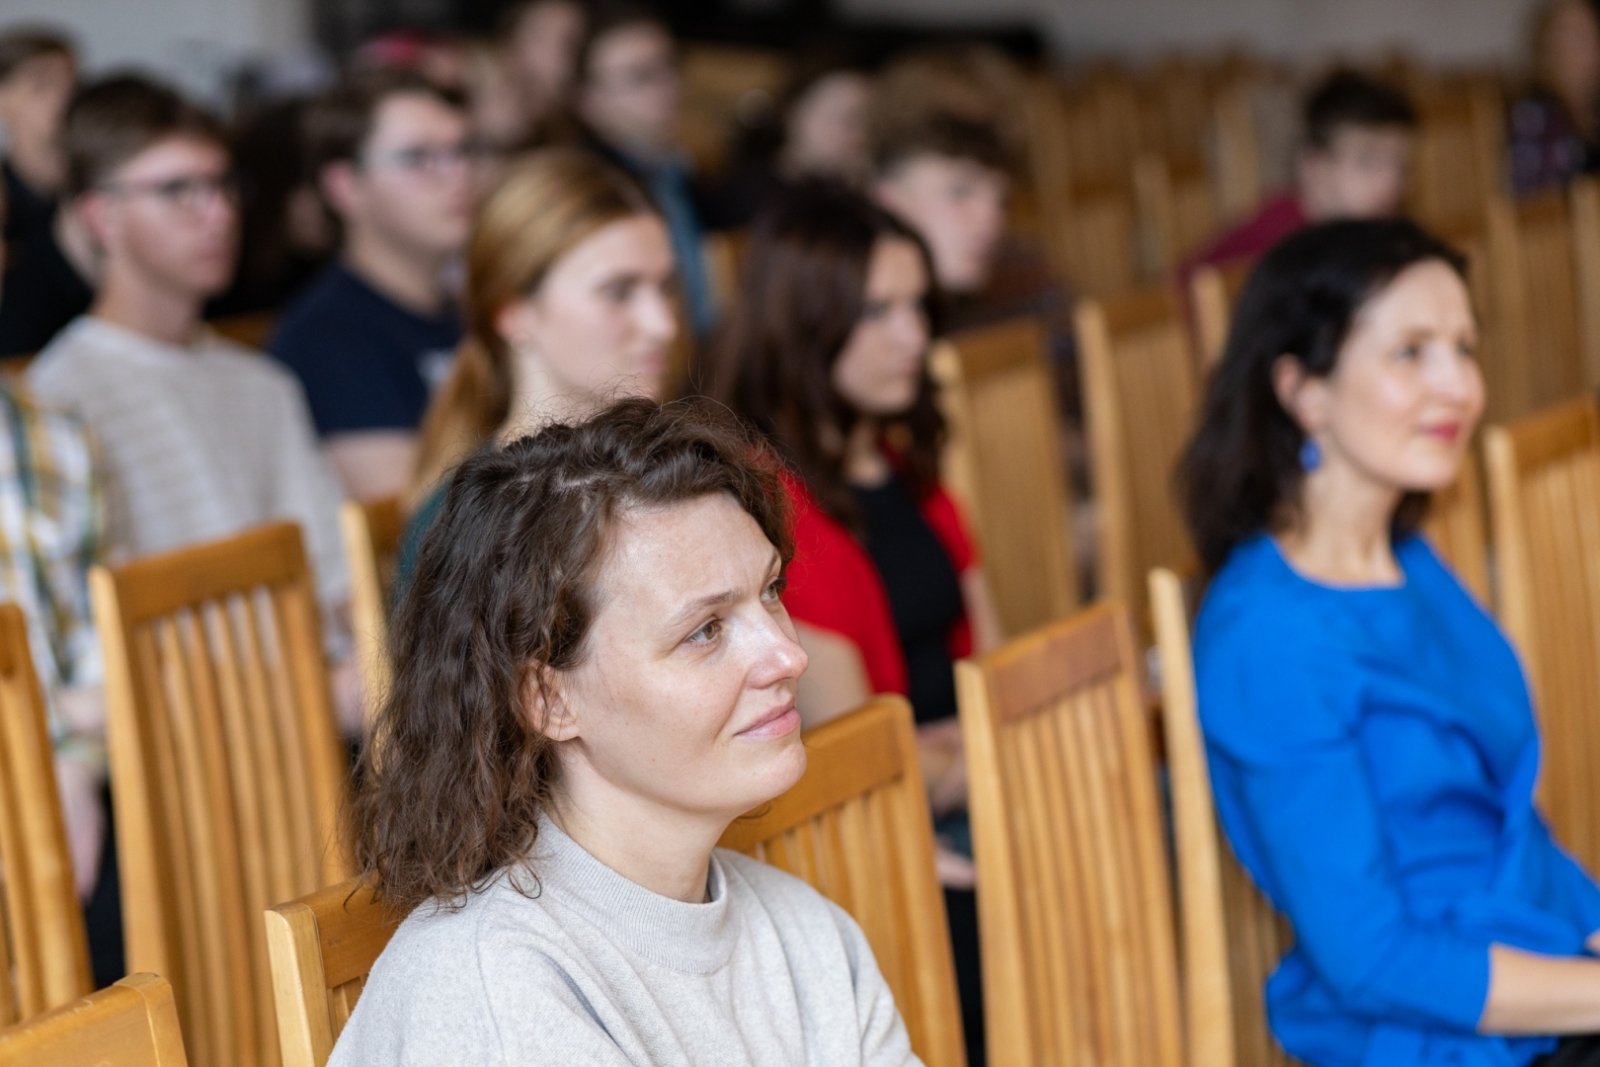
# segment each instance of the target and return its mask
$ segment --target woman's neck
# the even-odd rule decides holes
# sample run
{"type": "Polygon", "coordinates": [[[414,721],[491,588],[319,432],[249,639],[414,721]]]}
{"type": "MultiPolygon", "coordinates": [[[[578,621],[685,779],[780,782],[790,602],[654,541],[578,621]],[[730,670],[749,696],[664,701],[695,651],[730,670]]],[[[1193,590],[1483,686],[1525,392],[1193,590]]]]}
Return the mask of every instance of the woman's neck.
{"type": "Polygon", "coordinates": [[[512,395],[507,417],[499,432],[499,443],[503,444],[534,433],[555,422],[570,419],[580,419],[592,414],[596,406],[593,399],[572,389],[552,374],[547,363],[539,353],[531,351],[512,351],[512,395]]]}
{"type": "Polygon", "coordinates": [[[1275,537],[1280,548],[1294,569],[1307,577],[1333,585],[1399,585],[1404,577],[1392,549],[1391,525],[1402,494],[1397,490],[1377,484],[1344,464],[1331,463],[1309,474],[1303,482],[1299,510],[1290,526],[1275,537]]]}
{"type": "Polygon", "coordinates": [[[892,472],[878,442],[880,429],[875,419],[861,418],[852,428],[844,446],[843,473],[848,484],[864,488],[875,488],[887,481],[892,472]]]}
{"type": "Polygon", "coordinates": [[[595,774],[570,774],[563,771],[563,787],[546,808],[551,820],[589,854],[630,881],[662,896],[688,903],[707,902],[710,857],[729,821],[696,817],[664,809],[654,802],[611,786],[595,774]]]}

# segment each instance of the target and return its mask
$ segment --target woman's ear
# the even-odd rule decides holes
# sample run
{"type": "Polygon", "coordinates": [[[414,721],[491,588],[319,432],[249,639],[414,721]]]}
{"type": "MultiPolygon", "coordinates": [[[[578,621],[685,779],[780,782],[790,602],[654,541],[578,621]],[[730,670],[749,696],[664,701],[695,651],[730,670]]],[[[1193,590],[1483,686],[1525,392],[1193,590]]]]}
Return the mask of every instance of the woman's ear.
{"type": "Polygon", "coordinates": [[[503,306],[494,317],[494,330],[513,350],[520,351],[536,348],[540,322],[540,315],[531,298],[525,297],[510,302],[503,306]]]}
{"type": "Polygon", "coordinates": [[[559,742],[574,739],[580,735],[580,723],[563,697],[558,674],[536,664],[528,666],[522,684],[522,703],[532,728],[552,741],[559,742]]]}
{"type": "Polygon", "coordinates": [[[1309,435],[1315,435],[1325,423],[1326,385],[1324,379],[1307,373],[1304,366],[1296,356],[1284,353],[1274,361],[1271,368],[1271,376],[1274,392],[1280,404],[1293,420],[1309,435]]]}

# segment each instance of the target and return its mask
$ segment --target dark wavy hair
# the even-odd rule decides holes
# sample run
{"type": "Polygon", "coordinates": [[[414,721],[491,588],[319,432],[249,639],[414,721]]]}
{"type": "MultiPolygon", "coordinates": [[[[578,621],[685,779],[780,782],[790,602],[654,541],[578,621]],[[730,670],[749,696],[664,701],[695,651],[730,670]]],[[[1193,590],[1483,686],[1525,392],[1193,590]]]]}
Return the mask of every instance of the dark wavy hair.
{"type": "MultiPolygon", "coordinates": [[[[738,299],[713,352],[709,393],[766,433],[798,472],[823,509],[850,528],[859,529],[857,508],[845,479],[843,444],[862,415],[832,386],[832,370],[864,311],[868,271],[875,244],[887,238],[909,241],[919,252],[931,288],[927,309],[931,328],[937,316],[931,293],[934,274],[926,245],[912,228],[857,194],[832,184],[815,182],[788,195],[752,225],[738,299]]],[[[944,423],[936,404],[933,384],[924,366],[914,403],[883,428],[898,453],[902,475],[919,495],[936,484],[944,423]]]]}
{"type": "Polygon", "coordinates": [[[385,901],[408,909],[431,899],[452,906],[527,855],[559,768],[554,747],[533,722],[523,694],[549,672],[570,670],[582,662],[594,612],[593,588],[608,534],[620,514],[632,508],[669,506],[725,492],[752,516],[787,564],[792,555],[787,506],[775,456],[723,408],[702,399],[664,404],[637,398],[618,402],[583,423],[552,426],[507,446],[477,453],[455,470],[436,520],[423,540],[412,580],[396,611],[391,642],[396,675],[364,751],[350,813],[357,865],[385,901]]]}
{"type": "MultiPolygon", "coordinates": [[[[1178,468],[1179,490],[1195,546],[1206,569],[1215,574],[1235,545],[1265,529],[1280,530],[1294,519],[1303,475],[1299,456],[1306,434],[1280,404],[1272,383],[1272,367],[1280,356],[1294,357],[1311,376],[1324,377],[1332,372],[1359,308],[1407,268],[1423,261],[1441,260],[1465,280],[1466,266],[1463,256],[1407,219],[1335,221],[1305,229],[1276,245],[1253,270],[1238,301],[1221,361],[1208,383],[1199,427],[1186,447],[1178,468]]],[[[1413,492],[1404,496],[1392,521],[1396,538],[1415,532],[1426,514],[1427,495],[1413,492]]]]}

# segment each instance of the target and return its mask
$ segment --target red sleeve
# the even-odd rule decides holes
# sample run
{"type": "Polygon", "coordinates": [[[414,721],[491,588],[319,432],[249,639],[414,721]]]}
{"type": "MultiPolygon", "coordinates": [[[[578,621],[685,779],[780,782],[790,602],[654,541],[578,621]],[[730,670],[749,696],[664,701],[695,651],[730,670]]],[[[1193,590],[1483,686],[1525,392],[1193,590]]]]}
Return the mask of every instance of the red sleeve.
{"type": "MultiPolygon", "coordinates": [[[[979,562],[976,544],[968,531],[964,514],[955,499],[937,484],[921,501],[921,513],[943,546],[958,574],[963,575],[979,562]]],[[[964,614],[952,629],[949,644],[951,654],[956,660],[971,655],[974,647],[969,616],[964,614]]]]}
{"type": "Polygon", "coordinates": [[[842,525],[825,513],[798,479],[784,477],[793,512],[795,555],[788,569],[784,603],[793,620],[840,635],[850,641],[859,649],[873,692],[907,693],[907,670],[885,590],[876,569],[866,551],[842,525]]]}

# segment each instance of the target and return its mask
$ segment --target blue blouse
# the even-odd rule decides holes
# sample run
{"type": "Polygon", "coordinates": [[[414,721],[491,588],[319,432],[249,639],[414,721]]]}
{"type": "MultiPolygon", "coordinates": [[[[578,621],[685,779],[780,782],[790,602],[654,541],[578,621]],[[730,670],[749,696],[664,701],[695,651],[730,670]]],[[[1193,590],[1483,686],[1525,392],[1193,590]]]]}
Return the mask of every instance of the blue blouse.
{"type": "Polygon", "coordinates": [[[1459,1067],[1520,1067],[1555,1045],[1554,1039],[1483,1036],[1474,1032],[1488,992],[1490,945],[1499,943],[1548,954],[1577,956],[1600,925],[1600,889],[1552,840],[1531,799],[1539,765],[1539,740],[1521,667],[1504,635],[1419,537],[1395,547],[1405,581],[1395,587],[1335,588],[1308,581],[1291,569],[1270,537],[1259,536],[1236,547],[1207,593],[1197,624],[1194,645],[1199,701],[1219,819],[1240,861],[1295,930],[1296,944],[1266,984],[1271,1029],[1288,1052],[1317,1067],[1452,1065],[1459,1067]]]}

